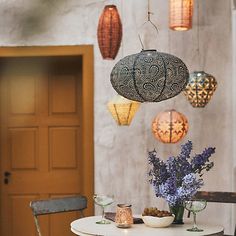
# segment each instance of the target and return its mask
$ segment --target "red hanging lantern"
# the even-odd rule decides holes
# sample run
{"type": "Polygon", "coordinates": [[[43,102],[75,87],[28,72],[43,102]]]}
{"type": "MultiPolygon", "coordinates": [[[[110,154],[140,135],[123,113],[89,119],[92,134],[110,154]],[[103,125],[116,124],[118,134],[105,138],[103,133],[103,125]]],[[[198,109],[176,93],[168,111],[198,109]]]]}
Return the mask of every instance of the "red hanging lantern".
{"type": "Polygon", "coordinates": [[[115,5],[106,5],[104,8],[102,15],[100,17],[97,32],[98,43],[103,59],[115,59],[116,56],[120,47],[122,36],[122,25],[118,11],[115,5]]]}

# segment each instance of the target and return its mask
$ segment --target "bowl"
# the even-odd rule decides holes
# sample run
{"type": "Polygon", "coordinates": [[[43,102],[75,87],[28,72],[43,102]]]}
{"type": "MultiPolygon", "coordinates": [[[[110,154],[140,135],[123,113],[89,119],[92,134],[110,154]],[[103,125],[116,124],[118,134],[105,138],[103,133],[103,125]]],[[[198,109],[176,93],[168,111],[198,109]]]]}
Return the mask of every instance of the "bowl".
{"type": "Polygon", "coordinates": [[[174,220],[174,215],[170,216],[161,217],[147,216],[142,216],[142,218],[146,226],[159,228],[168,227],[174,220]]]}

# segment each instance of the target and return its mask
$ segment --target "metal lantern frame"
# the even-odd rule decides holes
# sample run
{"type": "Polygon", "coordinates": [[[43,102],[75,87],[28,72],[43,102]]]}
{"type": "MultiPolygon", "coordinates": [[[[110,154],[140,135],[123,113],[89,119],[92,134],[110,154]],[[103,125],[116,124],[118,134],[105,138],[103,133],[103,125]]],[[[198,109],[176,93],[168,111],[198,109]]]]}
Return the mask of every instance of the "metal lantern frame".
{"type": "Polygon", "coordinates": [[[182,60],[175,56],[170,54],[158,52],[155,50],[143,50],[139,53],[127,56],[120,60],[113,68],[111,74],[111,83],[116,92],[122,96],[126,98],[134,101],[143,102],[159,102],[173,97],[177,95],[186,87],[188,80],[189,76],[189,72],[186,66],[182,60]]]}
{"type": "Polygon", "coordinates": [[[190,103],[194,108],[203,108],[208,104],[217,88],[217,82],[214,76],[211,75],[203,71],[196,71],[192,73],[191,72],[189,79],[189,81],[183,93],[190,103]]]}

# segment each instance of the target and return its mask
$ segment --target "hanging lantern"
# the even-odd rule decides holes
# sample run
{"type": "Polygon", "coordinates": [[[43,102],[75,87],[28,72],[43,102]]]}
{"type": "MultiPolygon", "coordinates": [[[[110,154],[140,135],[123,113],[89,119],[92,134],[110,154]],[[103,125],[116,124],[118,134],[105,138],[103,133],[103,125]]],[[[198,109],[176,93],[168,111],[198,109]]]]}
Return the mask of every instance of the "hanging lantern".
{"type": "Polygon", "coordinates": [[[134,101],[145,102],[157,102],[171,98],[179,94],[186,86],[188,81],[189,75],[188,69],[181,59],[169,54],[157,52],[156,50],[144,50],[139,53],[127,56],[119,61],[112,70],[111,75],[111,83],[116,92],[122,96],[134,101]]]}
{"type": "Polygon", "coordinates": [[[192,28],[192,24],[193,8],[193,0],[170,0],[169,21],[169,25],[170,29],[177,31],[183,31],[188,30],[192,28]]]}
{"type": "Polygon", "coordinates": [[[100,17],[97,32],[98,42],[101,54],[102,54],[103,59],[115,59],[116,56],[120,47],[122,36],[122,25],[118,11],[115,5],[106,5],[104,8],[102,15],[100,17]]]}
{"type": "Polygon", "coordinates": [[[196,71],[190,74],[190,76],[189,81],[184,91],[184,94],[193,107],[197,108],[202,108],[206,106],[206,105],[210,100],[217,87],[217,82],[215,78],[211,75],[206,73],[203,71],[196,71]]]}
{"type": "Polygon", "coordinates": [[[118,95],[111,101],[107,104],[108,109],[118,125],[130,125],[131,122],[134,116],[140,105],[140,103],[135,101],[132,101],[118,95]]]}
{"type": "Polygon", "coordinates": [[[155,138],[164,143],[176,143],[179,141],[187,134],[189,126],[188,127],[188,122],[185,116],[182,114],[174,110],[168,110],[163,112],[162,112],[157,115],[152,124],[152,130],[155,137],[155,138]]]}

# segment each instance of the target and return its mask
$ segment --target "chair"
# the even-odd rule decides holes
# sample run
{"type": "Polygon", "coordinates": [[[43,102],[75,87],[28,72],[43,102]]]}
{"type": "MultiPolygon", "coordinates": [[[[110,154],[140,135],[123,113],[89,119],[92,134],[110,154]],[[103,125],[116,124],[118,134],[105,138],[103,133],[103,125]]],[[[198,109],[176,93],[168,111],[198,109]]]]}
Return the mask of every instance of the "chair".
{"type": "Polygon", "coordinates": [[[83,196],[74,196],[72,197],[68,197],[52,199],[39,200],[31,201],[30,204],[34,217],[35,223],[39,236],[42,236],[38,220],[38,216],[43,215],[57,213],[73,211],[79,211],[82,217],[84,216],[83,214],[83,210],[87,208],[87,198],[83,196]]]}
{"type": "MultiPolygon", "coordinates": [[[[207,202],[224,203],[232,203],[236,204],[236,192],[212,192],[202,191],[198,191],[194,198],[197,199],[203,199],[207,201],[207,202]]],[[[236,226],[235,229],[234,236],[236,236],[236,226]]],[[[227,236],[226,234],[225,236],[227,236]]]]}

